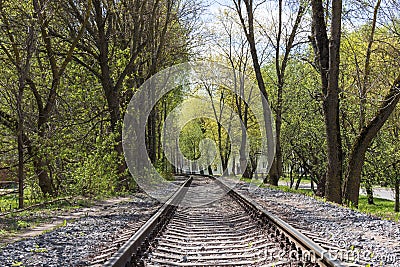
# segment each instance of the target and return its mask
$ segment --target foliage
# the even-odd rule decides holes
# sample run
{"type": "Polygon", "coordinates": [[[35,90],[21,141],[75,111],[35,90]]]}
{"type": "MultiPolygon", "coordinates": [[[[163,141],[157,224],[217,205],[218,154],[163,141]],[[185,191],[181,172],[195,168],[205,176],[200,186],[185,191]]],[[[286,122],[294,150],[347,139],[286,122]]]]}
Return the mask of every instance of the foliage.
{"type": "MultiPolygon", "coordinates": [[[[165,0],[155,2],[131,1],[137,8],[127,9],[123,2],[115,1],[114,5],[109,5],[112,1],[107,2],[85,0],[68,2],[53,1],[44,7],[42,1],[35,0],[24,4],[3,0],[0,5],[0,57],[4,63],[0,71],[1,88],[0,97],[0,179],[16,180],[17,169],[17,149],[18,123],[23,116],[23,136],[25,203],[36,203],[51,197],[70,195],[96,196],[113,194],[135,188],[133,180],[124,166],[121,144],[121,124],[127,103],[144,80],[159,70],[187,59],[190,54],[191,33],[198,17],[197,13],[201,7],[197,1],[186,2],[165,0]],[[16,100],[18,89],[23,91],[22,105],[23,111],[19,112],[16,100]],[[98,26],[102,23],[96,15],[98,4],[103,11],[104,29],[98,26]],[[27,61],[28,72],[22,73],[18,61],[27,61]],[[102,30],[107,32],[107,39],[97,39],[102,30]],[[110,89],[109,81],[115,82],[110,89]],[[99,58],[99,53],[108,58],[99,58]],[[112,115],[116,113],[121,114],[116,118],[112,115]],[[140,40],[133,34],[139,34],[140,40]]],[[[172,109],[182,99],[179,87],[159,104],[159,110],[172,109]]],[[[2,205],[15,207],[16,195],[3,198],[2,205]]],[[[160,155],[161,169],[169,176],[173,171],[160,155]]]]}
{"type": "Polygon", "coordinates": [[[97,137],[95,142],[93,151],[85,155],[81,161],[77,163],[74,170],[70,175],[70,177],[66,177],[67,183],[60,185],[65,187],[65,191],[69,195],[73,194],[86,196],[91,195],[95,196],[108,194],[114,191],[117,179],[117,172],[118,158],[116,152],[112,150],[114,138],[112,134],[105,138],[97,137]]]}
{"type": "MultiPolygon", "coordinates": [[[[34,0],[26,2],[0,1],[0,58],[3,64],[0,73],[0,180],[18,181],[18,170],[23,167],[25,206],[61,196],[104,196],[134,190],[136,186],[125,165],[122,148],[122,120],[129,101],[146,79],[169,66],[200,57],[197,46],[201,44],[198,21],[203,5],[193,0],[129,1],[133,8],[126,8],[123,1],[52,1],[41,7],[43,1],[34,0]],[[22,148],[18,150],[18,141],[22,140],[22,148]],[[17,159],[22,151],[22,163],[17,159]]],[[[319,68],[312,43],[304,41],[313,34],[307,24],[311,20],[309,9],[304,10],[301,26],[293,38],[293,49],[285,53],[290,40],[288,34],[294,25],[300,3],[283,2],[282,32],[278,28],[279,21],[262,17],[260,11],[268,6],[272,16],[276,16],[276,2],[261,2],[254,14],[254,42],[251,46],[234,9],[224,9],[219,15],[219,22],[211,27],[212,47],[211,59],[235,68],[257,81],[255,72],[261,72],[262,79],[274,113],[282,116],[280,133],[283,165],[283,177],[293,177],[303,174],[321,187],[325,185],[327,162],[327,144],[319,68]],[[284,80],[279,78],[278,68],[284,72],[284,80]],[[259,56],[259,62],[251,62],[254,56],[259,56]]],[[[353,145],[365,125],[374,117],[398,74],[400,59],[399,6],[393,1],[378,9],[376,29],[371,40],[374,0],[345,2],[346,15],[343,19],[343,30],[340,51],[341,62],[339,79],[340,117],[341,136],[343,140],[343,165],[347,167],[353,145]]],[[[399,146],[400,114],[398,106],[367,149],[361,180],[364,185],[380,185],[394,187],[400,178],[399,146]]],[[[217,119],[207,119],[190,121],[181,129],[179,146],[188,159],[198,159],[202,151],[203,139],[208,138],[215,142],[218,155],[212,166],[232,164],[232,152],[242,148],[232,148],[229,135],[241,129],[225,129],[217,119]]],[[[163,97],[156,105],[148,121],[146,143],[156,169],[168,180],[177,169],[167,160],[162,148],[163,137],[162,128],[165,118],[191,94],[190,89],[180,87],[163,97]]],[[[258,163],[257,153],[261,143],[259,129],[251,110],[245,115],[246,104],[239,101],[223,87],[203,88],[212,102],[239,114],[246,123],[249,139],[250,163],[246,167],[250,178],[258,163]]],[[[19,198],[14,194],[0,197],[0,210],[15,209],[19,198]]],[[[332,23],[328,11],[327,23],[332,23]]],[[[360,198],[361,209],[365,199],[360,198]]],[[[202,107],[191,107],[195,111],[202,107]]]]}

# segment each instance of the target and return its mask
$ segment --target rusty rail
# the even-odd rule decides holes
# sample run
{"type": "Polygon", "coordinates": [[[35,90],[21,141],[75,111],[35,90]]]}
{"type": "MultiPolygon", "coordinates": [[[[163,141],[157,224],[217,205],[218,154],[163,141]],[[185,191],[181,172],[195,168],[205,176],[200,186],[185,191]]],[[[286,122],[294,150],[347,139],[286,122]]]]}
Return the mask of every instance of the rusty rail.
{"type": "Polygon", "coordinates": [[[146,249],[152,238],[156,236],[166,225],[173,214],[176,208],[185,195],[187,188],[191,183],[192,179],[190,176],[167,201],[134,235],[103,265],[108,267],[133,266],[138,265],[135,261],[146,249]]]}

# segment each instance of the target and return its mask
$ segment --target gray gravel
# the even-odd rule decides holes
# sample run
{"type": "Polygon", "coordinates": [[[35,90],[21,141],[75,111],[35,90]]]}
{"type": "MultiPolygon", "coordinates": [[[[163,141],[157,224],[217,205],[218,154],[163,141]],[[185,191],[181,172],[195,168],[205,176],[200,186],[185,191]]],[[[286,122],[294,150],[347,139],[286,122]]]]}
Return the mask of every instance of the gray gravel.
{"type": "MultiPolygon", "coordinates": [[[[248,184],[242,182],[236,187],[241,191],[249,195],[271,212],[276,214],[296,227],[318,234],[325,239],[330,241],[333,246],[339,246],[348,251],[358,252],[360,263],[365,266],[366,261],[371,266],[400,266],[400,228],[398,223],[384,220],[360,213],[344,207],[320,201],[310,197],[266,188],[254,188],[248,192],[248,184]]],[[[10,244],[0,249],[0,266],[15,266],[19,263],[23,266],[87,266],[94,255],[113,242],[116,234],[133,222],[138,223],[137,227],[153,213],[159,205],[154,200],[142,195],[129,202],[113,205],[94,215],[90,215],[70,223],[65,226],[39,236],[10,244]]]]}
{"type": "Polygon", "coordinates": [[[333,246],[342,247],[345,251],[344,256],[353,254],[356,255],[356,261],[363,265],[370,264],[370,266],[400,266],[400,224],[395,222],[381,219],[355,211],[351,209],[330,203],[324,202],[305,195],[290,193],[267,188],[252,188],[250,191],[247,183],[242,182],[236,186],[241,192],[245,193],[254,199],[267,209],[296,227],[302,229],[318,234],[325,239],[330,241],[333,246]]]}
{"type": "Polygon", "coordinates": [[[39,236],[16,242],[8,245],[0,249],[0,266],[44,266],[48,267],[53,266],[88,266],[91,256],[112,242],[115,234],[125,228],[129,224],[136,222],[138,227],[143,222],[151,216],[158,206],[158,203],[144,195],[140,195],[125,203],[121,203],[106,207],[92,215],[87,216],[73,222],[69,223],[65,226],[39,236]]]}

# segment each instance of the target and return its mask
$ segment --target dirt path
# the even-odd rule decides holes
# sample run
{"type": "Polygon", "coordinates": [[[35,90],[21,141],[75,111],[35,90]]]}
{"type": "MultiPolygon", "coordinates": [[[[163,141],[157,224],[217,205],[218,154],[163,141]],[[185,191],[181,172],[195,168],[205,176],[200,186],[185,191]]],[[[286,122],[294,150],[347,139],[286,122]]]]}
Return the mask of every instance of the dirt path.
{"type": "Polygon", "coordinates": [[[96,202],[92,207],[77,208],[72,210],[65,210],[59,214],[49,215],[48,220],[49,218],[50,222],[38,224],[33,227],[22,230],[15,234],[9,236],[3,237],[0,241],[0,246],[6,244],[15,242],[23,239],[30,238],[64,225],[70,221],[78,219],[85,216],[98,215],[102,213],[102,211],[114,205],[132,200],[132,197],[120,197],[116,198],[113,198],[96,202]]]}

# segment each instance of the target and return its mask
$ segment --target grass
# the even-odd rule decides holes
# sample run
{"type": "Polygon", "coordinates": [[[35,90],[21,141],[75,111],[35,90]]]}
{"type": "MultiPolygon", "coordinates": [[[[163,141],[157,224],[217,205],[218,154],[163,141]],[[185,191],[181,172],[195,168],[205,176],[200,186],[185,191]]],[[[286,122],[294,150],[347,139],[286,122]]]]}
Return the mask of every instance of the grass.
{"type": "Polygon", "coordinates": [[[387,220],[392,220],[398,222],[400,221],[400,213],[398,213],[394,212],[394,208],[395,202],[393,201],[380,198],[374,198],[374,204],[372,205],[368,204],[368,201],[367,196],[360,196],[359,202],[359,206],[358,210],[361,212],[369,214],[387,220]]]}
{"type": "MultiPolygon", "coordinates": [[[[0,238],[12,236],[28,228],[34,227],[38,225],[52,221],[52,218],[58,214],[81,207],[88,207],[93,205],[95,203],[91,200],[87,199],[76,199],[70,203],[66,201],[62,201],[53,203],[46,206],[37,207],[32,209],[16,213],[14,212],[4,216],[0,216],[0,238]]],[[[2,203],[2,199],[0,199],[0,204],[2,203]]]]}
{"type": "Polygon", "coordinates": [[[305,189],[299,188],[301,189],[296,190],[287,186],[280,185],[278,186],[272,186],[264,184],[262,180],[257,180],[245,178],[241,177],[240,180],[248,183],[252,183],[262,188],[267,188],[279,190],[286,192],[293,193],[298,193],[306,195],[313,197],[316,197],[311,189],[305,189]]]}
{"type": "Polygon", "coordinates": [[[315,196],[314,192],[310,189],[306,189],[300,188],[297,190],[293,189],[295,188],[291,188],[288,186],[281,186],[283,185],[275,186],[271,186],[267,185],[266,187],[272,189],[277,189],[285,192],[294,193],[298,193],[309,196],[313,197],[315,196]]]}
{"type": "MultiPolygon", "coordinates": [[[[284,176],[280,178],[279,181],[281,181],[285,182],[290,183],[290,181],[291,181],[289,176],[284,176]]],[[[302,183],[309,182],[311,181],[310,177],[308,176],[304,176],[301,180],[302,183]]],[[[296,176],[294,176],[294,183],[296,183],[298,179],[298,177],[296,176]]]]}
{"type": "MultiPolygon", "coordinates": [[[[249,183],[255,184],[256,185],[260,187],[265,187],[265,185],[261,179],[259,180],[251,179],[242,177],[238,180],[243,181],[249,183]]],[[[235,177],[235,179],[238,179],[238,177],[235,177]]]]}
{"type": "Polygon", "coordinates": [[[18,199],[17,194],[9,194],[11,195],[1,196],[0,199],[0,213],[3,212],[15,209],[18,207],[18,199]]]}

